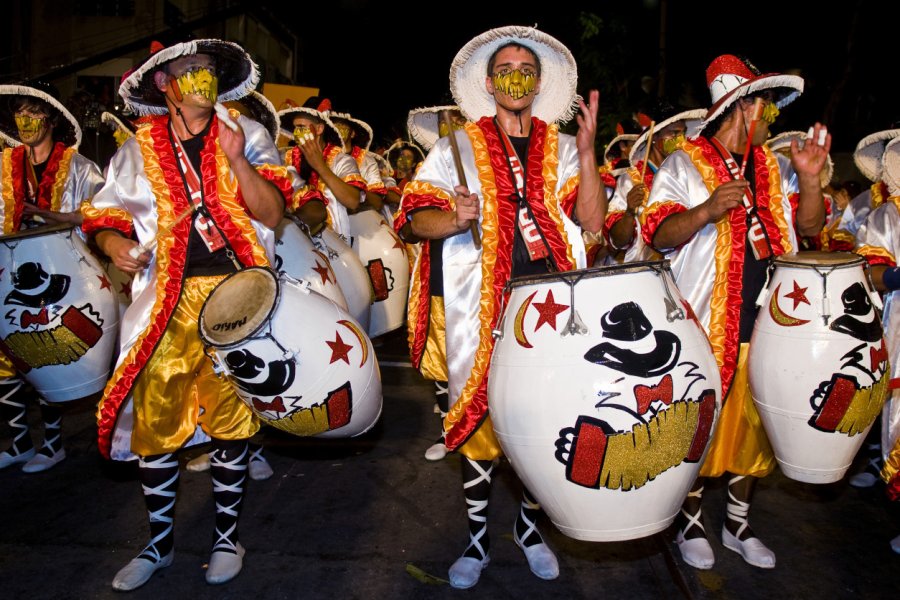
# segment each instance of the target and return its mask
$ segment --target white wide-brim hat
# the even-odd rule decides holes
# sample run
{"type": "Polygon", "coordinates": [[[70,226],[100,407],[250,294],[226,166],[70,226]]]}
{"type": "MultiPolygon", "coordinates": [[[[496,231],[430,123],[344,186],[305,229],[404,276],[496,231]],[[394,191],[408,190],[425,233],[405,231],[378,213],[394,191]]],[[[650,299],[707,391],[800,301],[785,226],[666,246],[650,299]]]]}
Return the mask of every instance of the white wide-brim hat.
{"type": "Polygon", "coordinates": [[[14,97],[29,97],[39,99],[47,103],[63,117],[54,129],[53,139],[62,143],[67,146],[79,147],[82,137],[82,130],[76,118],[63,104],[49,93],[40,89],[25,84],[8,84],[0,86],[0,96],[6,97],[0,104],[0,134],[9,146],[14,147],[22,144],[15,121],[15,117],[13,113],[14,97]]]}
{"type": "Polygon", "coordinates": [[[237,44],[217,39],[199,39],[180,43],[160,50],[153,54],[124,79],[119,88],[119,94],[125,102],[126,106],[139,115],[164,114],[168,111],[164,95],[155,84],[154,73],[167,63],[178,58],[199,54],[209,55],[215,58],[218,83],[218,102],[225,102],[240,99],[256,88],[259,78],[259,69],[245,50],[237,44]]]}
{"type": "MultiPolygon", "coordinates": [[[[247,95],[237,100],[228,102],[242,106],[249,114],[249,118],[261,124],[271,135],[273,140],[277,139],[280,127],[278,114],[274,106],[270,100],[262,94],[256,91],[252,91],[247,95]]],[[[225,105],[230,108],[233,106],[225,105]]],[[[236,109],[241,112],[239,108],[236,109]]]]}
{"type": "Polygon", "coordinates": [[[293,119],[296,114],[304,114],[322,120],[329,129],[333,132],[335,139],[339,140],[343,145],[343,139],[339,131],[329,117],[327,112],[305,107],[290,107],[277,112],[278,117],[281,130],[281,134],[293,139],[293,119]]]}
{"type": "Polygon", "coordinates": [[[862,139],[857,145],[853,155],[854,163],[862,174],[873,183],[882,180],[882,160],[887,144],[892,140],[900,135],[900,129],[891,129],[877,132],[869,135],[862,139]]]}
{"type": "MultiPolygon", "coordinates": [[[[807,132],[801,131],[787,131],[773,137],[766,142],[772,152],[781,152],[790,157],[790,149],[792,141],[797,140],[801,145],[807,141],[807,132]]],[[[823,188],[831,182],[834,171],[834,164],[830,153],[827,157],[826,164],[821,175],[821,185],[823,188]]]]}
{"type": "Polygon", "coordinates": [[[890,196],[900,195],[900,136],[895,136],[886,146],[882,157],[883,169],[881,177],[887,186],[888,190],[890,196]]]}
{"type": "Polygon", "coordinates": [[[531,108],[532,115],[548,123],[565,122],[573,117],[577,109],[577,66],[573,56],[566,46],[551,36],[532,27],[518,26],[508,26],[487,31],[468,42],[457,54],[452,63],[450,71],[450,86],[452,95],[466,118],[472,121],[496,114],[495,100],[487,91],[485,84],[489,59],[498,48],[511,42],[520,44],[532,50],[540,60],[540,91],[536,96],[531,108]]]}
{"type": "Polygon", "coordinates": [[[121,119],[120,117],[113,113],[108,111],[101,112],[101,122],[108,125],[113,128],[124,133],[129,137],[134,137],[136,128],[135,126],[121,119]]]}
{"type": "Polygon", "coordinates": [[[419,158],[419,163],[425,159],[425,155],[422,149],[415,143],[409,140],[398,140],[389,147],[385,153],[386,158],[393,166],[392,154],[400,151],[404,147],[408,147],[418,154],[419,158]]]}
{"type": "Polygon", "coordinates": [[[330,119],[339,119],[347,121],[356,132],[356,146],[363,147],[367,152],[370,148],[374,137],[372,128],[365,122],[359,119],[354,118],[348,113],[330,112],[330,119]],[[364,141],[366,143],[360,143],[364,141]]]}
{"type": "MultiPolygon", "coordinates": [[[[694,109],[675,114],[654,124],[654,136],[668,126],[684,120],[686,129],[685,136],[687,138],[697,137],[702,121],[706,114],[707,109],[694,109]]],[[[643,160],[646,153],[648,139],[650,132],[648,128],[640,134],[633,145],[629,157],[629,161],[633,166],[639,160],[643,160]]]]}
{"type": "Polygon", "coordinates": [[[620,143],[625,142],[636,142],[640,135],[638,134],[620,134],[615,137],[608,143],[604,149],[604,164],[609,163],[612,158],[611,154],[620,143]]]}
{"type": "Polygon", "coordinates": [[[408,113],[407,124],[407,128],[411,137],[427,151],[431,149],[440,137],[440,113],[443,111],[460,111],[460,107],[455,105],[444,105],[442,106],[426,107],[414,109],[408,113]]]}

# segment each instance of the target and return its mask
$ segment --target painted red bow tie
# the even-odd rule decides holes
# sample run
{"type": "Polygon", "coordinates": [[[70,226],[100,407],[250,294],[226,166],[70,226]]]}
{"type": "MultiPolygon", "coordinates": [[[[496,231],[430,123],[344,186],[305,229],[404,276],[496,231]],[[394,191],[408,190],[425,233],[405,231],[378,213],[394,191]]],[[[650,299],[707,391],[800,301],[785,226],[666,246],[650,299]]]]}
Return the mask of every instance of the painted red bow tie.
{"type": "Polygon", "coordinates": [[[879,348],[874,347],[870,347],[870,353],[871,371],[875,372],[882,363],[888,359],[888,357],[885,346],[883,339],[879,348]]]}
{"type": "Polygon", "coordinates": [[[671,404],[673,395],[673,380],[671,375],[665,375],[659,384],[650,386],[640,385],[635,385],[634,392],[637,403],[638,413],[642,414],[646,413],[654,401],[660,401],[667,405],[671,404]]]}
{"type": "Polygon", "coordinates": [[[270,402],[265,402],[255,397],[252,400],[253,406],[256,410],[261,412],[266,411],[283,413],[285,410],[282,397],[277,395],[274,400],[270,402]]]}
{"type": "Polygon", "coordinates": [[[33,325],[47,325],[49,322],[49,317],[47,308],[43,307],[38,314],[32,313],[25,311],[22,313],[20,321],[23,328],[33,325]]]}

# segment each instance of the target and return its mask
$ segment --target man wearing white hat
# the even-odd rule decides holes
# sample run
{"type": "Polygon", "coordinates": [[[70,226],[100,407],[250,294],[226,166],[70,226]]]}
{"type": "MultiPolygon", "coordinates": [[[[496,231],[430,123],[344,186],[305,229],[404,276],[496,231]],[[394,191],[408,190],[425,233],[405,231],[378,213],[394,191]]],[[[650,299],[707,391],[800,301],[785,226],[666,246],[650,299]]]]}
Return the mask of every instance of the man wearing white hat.
{"type": "Polygon", "coordinates": [[[362,120],[354,118],[348,113],[331,112],[330,117],[341,134],[344,144],[344,152],[349,155],[356,161],[360,174],[366,183],[365,198],[368,206],[378,211],[383,207],[384,199],[388,192],[387,188],[382,178],[380,168],[370,149],[373,137],[372,128],[362,120]]]}
{"type": "Polygon", "coordinates": [[[803,80],[797,76],[774,74],[763,75],[752,64],[729,54],[714,59],[706,71],[713,103],[702,125],[702,134],[670,155],[655,176],[647,207],[640,217],[643,239],[671,260],[673,275],[708,334],[722,375],[724,406],[698,481],[685,500],[677,543],[686,562],[699,569],[711,569],[715,559],[702,525],[701,500],[704,478],[730,473],[726,521],[721,534],[724,546],[741,554],[748,563],[763,568],[774,568],[775,556],[751,531],[747,518],[756,479],[774,470],[774,456],[749,394],[746,358],[757,309],[755,302],[763,286],[770,257],[797,250],[797,235],[816,236],[824,223],[824,205],[818,176],[826,163],[831,140],[824,128],[817,123],[802,150],[795,140],[789,160],[765,147],[769,126],[782,108],[802,93],[803,80]],[[793,212],[789,196],[799,192],[798,208],[793,212]]]}
{"type": "MultiPolygon", "coordinates": [[[[456,171],[449,137],[438,141],[404,194],[395,227],[399,230],[410,220],[413,234],[422,239],[442,239],[441,252],[432,254],[430,246],[423,246],[420,262],[440,261],[445,305],[450,410],[444,423],[447,447],[463,454],[463,484],[469,516],[470,543],[449,571],[451,586],[465,589],[476,584],[489,559],[487,512],[493,462],[502,453],[487,415],[487,368],[493,348],[492,328],[498,325],[504,283],[513,276],[569,270],[586,266],[582,230],[596,234],[602,228],[607,202],[598,171],[594,147],[598,94],[591,91],[589,106],[576,97],[577,71],[573,56],[558,40],[533,28],[512,26],[488,31],[463,46],[450,68],[451,91],[463,114],[472,121],[455,133],[468,187],[460,185],[460,174],[456,171]],[[579,130],[575,138],[560,134],[555,123],[576,113],[579,130]],[[471,232],[474,226],[480,231],[481,245],[477,247],[471,232]]],[[[546,580],[558,577],[558,563],[535,527],[540,506],[526,491],[514,531],[514,540],[523,550],[533,573],[546,580]]],[[[410,318],[425,320],[419,332],[427,331],[428,311],[413,306],[428,307],[429,280],[421,276],[411,297],[410,318]]],[[[420,338],[413,341],[413,356],[426,341],[420,338]]]]}
{"type": "MultiPolygon", "coordinates": [[[[0,219],[3,235],[38,226],[43,223],[77,225],[81,222],[80,205],[91,198],[104,182],[96,164],[76,152],[81,138],[81,130],[75,118],[57,99],[53,88],[45,84],[36,83],[31,85],[0,85],[0,135],[11,146],[3,150],[0,165],[0,219]]],[[[32,393],[6,355],[0,352],[0,414],[8,423],[14,435],[11,446],[0,453],[0,469],[24,462],[23,472],[32,473],[47,470],[66,458],[60,437],[61,417],[59,408],[39,398],[44,426],[44,442],[39,450],[35,451],[27,422],[26,401],[32,393]]]]}
{"type": "Polygon", "coordinates": [[[241,46],[218,40],[194,40],[159,50],[124,79],[118,91],[133,112],[148,116],[133,138],[125,142],[111,161],[106,184],[84,210],[84,229],[121,270],[135,274],[132,288],[134,299],[123,319],[119,360],[98,408],[98,445],[102,455],[118,460],[139,459],[139,472],[149,517],[150,544],[114,576],[113,589],[127,592],[144,584],[156,570],[171,565],[174,557],[173,521],[178,478],[178,450],[212,439],[211,472],[216,509],[215,538],[205,580],[212,584],[227,582],[240,572],[244,550],[238,540],[238,521],[244,494],[248,457],[247,441],[259,428],[258,420],[227,381],[217,376],[198,336],[198,314],[207,296],[227,275],[245,267],[269,265],[274,252],[274,233],[294,186],[300,185],[292,168],[281,166],[278,151],[265,127],[232,111],[216,117],[216,103],[241,98],[256,86],[258,69],[241,46]]]}

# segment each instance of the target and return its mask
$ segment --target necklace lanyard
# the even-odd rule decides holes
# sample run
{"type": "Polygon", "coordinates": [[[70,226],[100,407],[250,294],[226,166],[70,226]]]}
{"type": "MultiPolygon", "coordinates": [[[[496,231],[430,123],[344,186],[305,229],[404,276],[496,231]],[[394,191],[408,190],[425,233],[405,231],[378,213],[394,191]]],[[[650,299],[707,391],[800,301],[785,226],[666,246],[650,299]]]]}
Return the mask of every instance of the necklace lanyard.
{"type": "MultiPolygon", "coordinates": [[[[747,217],[747,237],[756,260],[769,259],[773,254],[767,233],[761,222],[758,209],[748,186],[742,198],[747,217]]],[[[710,141],[717,152],[723,160],[734,181],[740,179],[740,170],[732,155],[714,136],[710,141]]],[[[744,157],[744,161],[753,160],[753,153],[752,148],[750,154],[744,157]]]]}
{"type": "Polygon", "coordinates": [[[548,258],[549,251],[537,225],[532,218],[526,195],[526,173],[516,151],[504,130],[499,125],[495,116],[494,125],[503,143],[511,178],[516,191],[516,199],[519,206],[517,222],[517,226],[526,246],[531,261],[548,258]]]}

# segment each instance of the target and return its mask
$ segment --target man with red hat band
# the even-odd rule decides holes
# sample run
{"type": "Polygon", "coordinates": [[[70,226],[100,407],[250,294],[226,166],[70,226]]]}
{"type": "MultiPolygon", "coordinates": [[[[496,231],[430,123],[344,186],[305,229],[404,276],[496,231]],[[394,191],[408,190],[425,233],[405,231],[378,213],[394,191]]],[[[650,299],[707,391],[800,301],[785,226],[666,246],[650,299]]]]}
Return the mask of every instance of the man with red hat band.
{"type": "Polygon", "coordinates": [[[669,156],[657,173],[641,222],[643,239],[670,259],[674,276],[708,334],[722,374],[724,407],[699,479],[685,501],[677,543],[686,562],[699,569],[711,569],[715,559],[702,525],[701,500],[704,478],[730,473],[726,522],[722,532],[723,544],[753,565],[767,569],[775,566],[775,555],[752,533],[747,518],[756,478],[766,476],[775,466],[774,456],[751,399],[747,375],[748,345],[756,317],[756,299],[764,285],[769,258],[797,250],[797,236],[816,236],[823,226],[825,214],[819,176],[826,163],[831,140],[824,127],[816,123],[806,145],[792,144],[791,160],[773,153],[764,145],[778,110],[802,93],[803,79],[793,75],[762,74],[749,63],[730,54],[716,58],[706,71],[713,103],[701,127],[702,133],[669,156]],[[791,210],[791,194],[800,193],[796,211],[791,210]]]}

